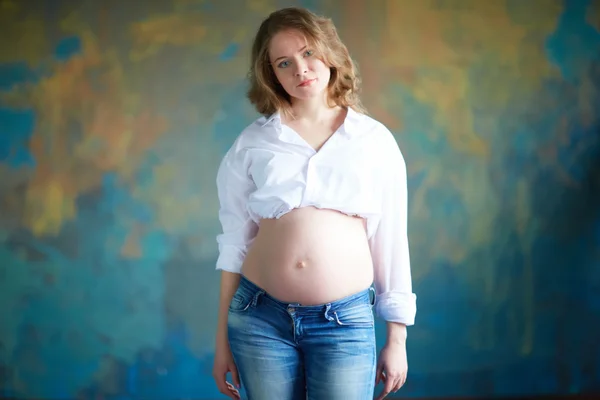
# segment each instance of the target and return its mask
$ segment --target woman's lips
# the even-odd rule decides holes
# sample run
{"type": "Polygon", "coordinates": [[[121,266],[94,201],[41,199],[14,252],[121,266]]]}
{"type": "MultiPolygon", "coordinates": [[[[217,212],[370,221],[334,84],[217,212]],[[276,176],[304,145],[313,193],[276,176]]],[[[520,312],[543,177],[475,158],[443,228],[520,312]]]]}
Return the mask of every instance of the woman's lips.
{"type": "Polygon", "coordinates": [[[308,79],[310,80],[306,80],[302,82],[297,86],[302,87],[308,86],[313,83],[316,79],[308,79]]]}

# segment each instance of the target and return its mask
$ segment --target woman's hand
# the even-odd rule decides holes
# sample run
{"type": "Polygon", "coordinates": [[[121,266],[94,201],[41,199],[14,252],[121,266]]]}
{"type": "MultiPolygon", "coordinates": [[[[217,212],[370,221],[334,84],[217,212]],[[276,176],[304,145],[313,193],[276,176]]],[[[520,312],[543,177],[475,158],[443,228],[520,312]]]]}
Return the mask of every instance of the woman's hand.
{"type": "Polygon", "coordinates": [[[216,336],[216,347],[212,374],[218,388],[221,393],[235,400],[241,399],[238,389],[241,387],[238,371],[233,358],[229,344],[228,337],[228,311],[232,298],[238,287],[241,278],[240,274],[230,272],[226,271],[222,271],[219,304],[219,311],[216,336]],[[229,382],[227,382],[227,373],[231,373],[233,382],[235,387],[229,382]]]}
{"type": "Polygon", "coordinates": [[[213,377],[220,392],[234,400],[240,400],[241,398],[239,391],[235,388],[240,388],[240,381],[238,372],[229,346],[226,342],[222,344],[217,344],[216,349],[213,367],[213,377]],[[226,379],[228,371],[231,373],[233,382],[235,387],[229,382],[226,379]]]}
{"type": "Polygon", "coordinates": [[[407,364],[406,347],[405,342],[399,341],[388,341],[381,351],[378,361],[376,376],[376,386],[380,382],[385,382],[384,389],[375,400],[383,400],[388,394],[393,393],[400,389],[406,381],[408,368],[407,364]]]}

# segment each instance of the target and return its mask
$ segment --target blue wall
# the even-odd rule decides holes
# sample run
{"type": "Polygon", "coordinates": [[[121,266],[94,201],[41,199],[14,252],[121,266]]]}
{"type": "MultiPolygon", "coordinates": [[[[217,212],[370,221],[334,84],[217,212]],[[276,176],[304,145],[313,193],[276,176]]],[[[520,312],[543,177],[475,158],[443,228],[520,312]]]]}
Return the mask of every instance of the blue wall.
{"type": "MultiPolygon", "coordinates": [[[[409,331],[409,380],[399,394],[405,397],[436,396],[492,396],[600,391],[600,1],[414,1],[226,1],[176,0],[135,2],[0,1],[0,299],[0,395],[36,398],[110,397],[117,399],[220,398],[211,377],[218,283],[215,236],[219,230],[214,179],[219,160],[240,130],[257,116],[244,97],[250,39],[261,20],[272,10],[290,4],[305,5],[332,17],[360,67],[364,80],[364,101],[373,116],[385,123],[395,134],[408,162],[410,198],[410,229],[414,284],[418,299],[417,323],[409,331]]],[[[384,340],[384,325],[378,325],[380,346],[384,340]]]]}

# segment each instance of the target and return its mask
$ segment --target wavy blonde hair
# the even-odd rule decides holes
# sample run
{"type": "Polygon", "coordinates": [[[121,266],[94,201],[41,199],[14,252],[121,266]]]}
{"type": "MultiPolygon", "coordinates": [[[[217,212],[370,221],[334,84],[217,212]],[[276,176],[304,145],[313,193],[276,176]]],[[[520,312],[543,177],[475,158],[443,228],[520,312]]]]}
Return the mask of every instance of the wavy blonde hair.
{"type": "Polygon", "coordinates": [[[287,30],[296,30],[302,33],[316,52],[316,56],[320,58],[330,69],[331,75],[328,87],[328,100],[331,106],[351,107],[358,112],[366,113],[359,97],[361,80],[357,68],[350,55],[348,50],[339,37],[336,29],[331,19],[319,16],[306,9],[295,7],[281,9],[270,14],[261,24],[256,34],[251,53],[251,65],[248,77],[250,85],[247,96],[258,112],[263,115],[268,116],[278,111],[293,117],[291,107],[290,96],[278,82],[269,60],[269,47],[272,39],[277,33],[287,30]]]}

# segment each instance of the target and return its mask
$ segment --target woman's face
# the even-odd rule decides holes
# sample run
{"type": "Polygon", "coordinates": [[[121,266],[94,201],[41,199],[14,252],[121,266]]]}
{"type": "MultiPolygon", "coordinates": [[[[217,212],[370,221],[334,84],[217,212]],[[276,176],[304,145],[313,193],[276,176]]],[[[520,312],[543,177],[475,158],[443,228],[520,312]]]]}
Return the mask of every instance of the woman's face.
{"type": "Polygon", "coordinates": [[[290,96],[301,100],[305,100],[322,94],[327,88],[330,77],[330,70],[321,59],[316,56],[315,50],[310,47],[305,37],[299,32],[295,30],[287,30],[278,33],[272,38],[269,49],[269,60],[276,76],[279,82],[290,96]]]}

